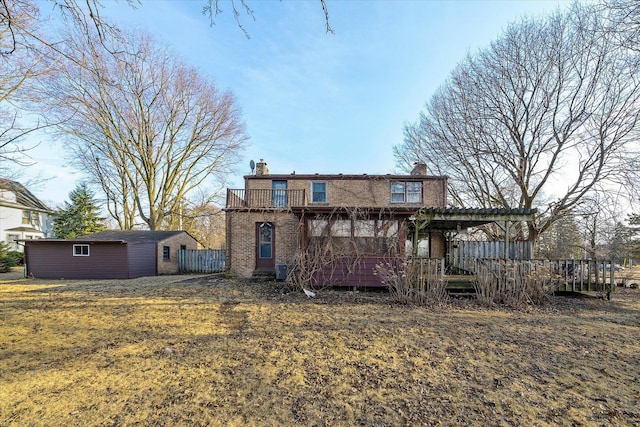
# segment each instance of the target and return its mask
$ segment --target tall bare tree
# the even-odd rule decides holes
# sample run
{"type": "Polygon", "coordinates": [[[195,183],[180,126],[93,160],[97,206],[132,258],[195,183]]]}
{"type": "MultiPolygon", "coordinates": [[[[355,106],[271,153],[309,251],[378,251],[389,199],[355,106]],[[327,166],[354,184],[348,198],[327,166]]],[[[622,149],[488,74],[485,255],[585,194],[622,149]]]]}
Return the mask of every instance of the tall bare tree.
{"type": "Polygon", "coordinates": [[[0,174],[6,177],[13,165],[19,166],[29,164],[24,155],[28,148],[22,144],[22,139],[28,134],[43,126],[39,123],[26,124],[22,119],[25,105],[35,99],[36,95],[30,89],[30,83],[35,77],[43,74],[46,70],[44,63],[44,50],[33,36],[38,34],[38,9],[29,1],[16,0],[11,2],[0,0],[0,174]]]}
{"type": "Polygon", "coordinates": [[[600,8],[574,3],[567,12],[557,12],[546,18],[526,18],[510,27],[488,47],[464,59],[428,102],[418,121],[405,127],[405,143],[393,148],[399,164],[407,166],[417,160],[426,162],[431,172],[450,176],[452,202],[461,206],[539,208],[539,215],[519,237],[533,240],[578,205],[588,194],[605,188],[608,183],[625,180],[634,172],[629,163],[637,156],[637,144],[640,92],[637,53],[628,49],[611,33],[606,31],[607,21],[600,8]]]}
{"type": "Polygon", "coordinates": [[[616,35],[624,46],[640,52],[640,3],[635,0],[603,0],[602,5],[610,21],[608,31],[616,35]]]}
{"type": "Polygon", "coordinates": [[[216,249],[225,247],[225,215],[221,208],[212,203],[201,204],[196,202],[190,201],[190,203],[180,208],[180,212],[172,213],[169,217],[165,218],[166,227],[170,229],[181,229],[190,233],[203,247],[216,249]]]}
{"type": "Polygon", "coordinates": [[[103,191],[106,197],[109,214],[116,220],[121,228],[131,228],[140,220],[151,230],[160,229],[168,215],[178,212],[193,192],[205,183],[222,185],[226,176],[233,170],[247,139],[239,108],[231,92],[222,91],[146,35],[121,33],[118,38],[109,39],[109,34],[98,35],[93,29],[84,29],[73,34],[58,65],[59,75],[42,85],[52,103],[49,113],[60,119],[58,128],[66,137],[66,143],[75,165],[85,172],[103,191]],[[104,43],[97,42],[101,36],[107,38],[104,43]]]}

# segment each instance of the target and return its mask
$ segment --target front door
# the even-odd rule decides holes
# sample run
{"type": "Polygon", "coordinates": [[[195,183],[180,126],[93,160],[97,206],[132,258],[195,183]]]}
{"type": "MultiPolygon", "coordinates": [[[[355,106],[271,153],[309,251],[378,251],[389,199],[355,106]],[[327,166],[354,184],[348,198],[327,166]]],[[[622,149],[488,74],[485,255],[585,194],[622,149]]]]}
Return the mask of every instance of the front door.
{"type": "Polygon", "coordinates": [[[287,181],[283,181],[273,180],[272,183],[272,197],[273,207],[287,207],[287,181]]]}
{"type": "Polygon", "coordinates": [[[256,249],[256,270],[275,270],[274,225],[271,223],[263,222],[261,223],[256,223],[256,240],[257,244],[256,249]]]}

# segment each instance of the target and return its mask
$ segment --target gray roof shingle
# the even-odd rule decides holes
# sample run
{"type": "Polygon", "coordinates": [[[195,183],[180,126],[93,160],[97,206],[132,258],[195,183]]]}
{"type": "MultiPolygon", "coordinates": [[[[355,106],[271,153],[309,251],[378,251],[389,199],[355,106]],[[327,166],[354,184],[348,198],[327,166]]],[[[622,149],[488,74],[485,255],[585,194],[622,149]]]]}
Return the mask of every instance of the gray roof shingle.
{"type": "Polygon", "coordinates": [[[77,237],[75,240],[95,240],[104,241],[113,240],[124,241],[130,243],[160,242],[169,238],[187,232],[183,231],[161,231],[139,230],[107,230],[77,237]]]}
{"type": "Polygon", "coordinates": [[[20,183],[4,178],[0,178],[0,189],[8,190],[14,192],[16,195],[16,204],[20,205],[23,207],[40,210],[48,212],[52,212],[52,210],[41,201],[20,183]]]}

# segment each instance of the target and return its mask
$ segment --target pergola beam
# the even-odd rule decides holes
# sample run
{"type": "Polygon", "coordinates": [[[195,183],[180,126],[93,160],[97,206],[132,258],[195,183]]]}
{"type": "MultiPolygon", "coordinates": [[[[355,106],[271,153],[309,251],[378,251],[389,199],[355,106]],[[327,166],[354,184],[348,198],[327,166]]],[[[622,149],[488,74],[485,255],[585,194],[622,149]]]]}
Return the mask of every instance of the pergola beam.
{"type": "Polygon", "coordinates": [[[417,238],[421,232],[425,232],[438,231],[442,232],[459,230],[491,223],[495,223],[505,231],[505,243],[504,258],[509,259],[509,230],[513,222],[524,222],[533,221],[538,209],[496,209],[438,208],[423,208],[410,218],[414,228],[414,256],[417,252],[417,238]]]}

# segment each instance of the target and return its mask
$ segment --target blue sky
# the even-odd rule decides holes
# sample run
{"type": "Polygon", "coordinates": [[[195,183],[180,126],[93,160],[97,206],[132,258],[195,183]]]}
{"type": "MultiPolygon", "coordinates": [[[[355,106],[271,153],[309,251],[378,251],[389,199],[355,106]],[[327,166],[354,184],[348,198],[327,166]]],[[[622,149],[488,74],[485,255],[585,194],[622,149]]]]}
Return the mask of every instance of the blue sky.
{"type": "MultiPolygon", "coordinates": [[[[239,18],[251,37],[246,38],[236,24],[228,2],[222,1],[224,11],[212,27],[202,12],[203,0],[144,0],[134,11],[124,4],[106,0],[102,13],[124,27],[142,28],[167,44],[188,63],[197,67],[220,88],[233,91],[242,110],[251,142],[234,177],[230,177],[229,187],[240,188],[243,184],[242,176],[250,172],[249,160],[265,159],[271,173],[391,173],[396,171],[391,147],[403,143],[403,123],[416,121],[425,103],[463,57],[490,43],[511,23],[523,16],[546,14],[569,5],[561,1],[455,1],[327,0],[331,26],[336,34],[326,34],[322,9],[318,0],[247,0],[255,15],[255,20],[245,14],[239,18]]],[[[41,170],[52,179],[33,192],[53,206],[61,204],[82,178],[65,165],[61,148],[43,138],[41,145],[30,154],[36,163],[31,173],[41,170]]]]}

